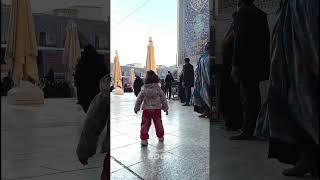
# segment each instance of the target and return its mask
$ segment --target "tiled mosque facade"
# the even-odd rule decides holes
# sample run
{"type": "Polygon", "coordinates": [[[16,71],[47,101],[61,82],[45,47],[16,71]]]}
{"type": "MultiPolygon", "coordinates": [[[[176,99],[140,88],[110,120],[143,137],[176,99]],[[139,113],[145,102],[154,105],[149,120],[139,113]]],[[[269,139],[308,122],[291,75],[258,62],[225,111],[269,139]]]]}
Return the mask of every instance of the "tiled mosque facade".
{"type": "Polygon", "coordinates": [[[179,14],[178,19],[178,61],[177,63],[180,68],[183,65],[185,56],[191,58],[191,63],[195,65],[197,62],[201,54],[203,53],[205,45],[209,40],[209,34],[210,30],[209,21],[209,0],[180,0],[178,4],[178,10],[179,14]]]}

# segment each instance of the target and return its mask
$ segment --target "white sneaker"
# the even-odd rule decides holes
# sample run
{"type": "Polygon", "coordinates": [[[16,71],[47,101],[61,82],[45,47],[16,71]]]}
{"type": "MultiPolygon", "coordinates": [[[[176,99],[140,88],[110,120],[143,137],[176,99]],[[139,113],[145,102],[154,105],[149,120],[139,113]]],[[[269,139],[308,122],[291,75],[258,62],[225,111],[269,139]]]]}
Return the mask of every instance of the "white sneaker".
{"type": "Polygon", "coordinates": [[[162,138],[158,138],[159,142],[163,142],[164,140],[163,136],[162,138]]]}
{"type": "Polygon", "coordinates": [[[148,144],[148,140],[141,140],[141,145],[143,146],[147,146],[148,144]]]}

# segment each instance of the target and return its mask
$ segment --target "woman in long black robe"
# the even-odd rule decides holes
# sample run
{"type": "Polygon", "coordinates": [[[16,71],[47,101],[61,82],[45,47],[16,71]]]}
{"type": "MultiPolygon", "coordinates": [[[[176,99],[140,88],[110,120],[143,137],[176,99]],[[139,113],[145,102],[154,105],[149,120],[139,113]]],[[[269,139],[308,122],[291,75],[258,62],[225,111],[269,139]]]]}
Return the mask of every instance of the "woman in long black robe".
{"type": "Polygon", "coordinates": [[[96,95],[100,92],[99,85],[101,78],[105,76],[106,75],[108,71],[106,70],[108,69],[106,63],[105,63],[103,55],[97,53],[93,46],[89,45],[84,48],[84,52],[82,57],[81,58],[80,63],[78,68],[77,77],[78,78],[77,83],[79,90],[79,103],[83,108],[84,112],[88,112],[87,111],[91,102],[96,95]]]}
{"type": "MultiPolygon", "coordinates": [[[[226,130],[237,130],[241,128],[243,122],[242,107],[240,97],[240,85],[235,83],[232,79],[231,74],[232,64],[233,52],[234,38],[233,25],[233,21],[230,27],[223,40],[222,44],[223,54],[222,52],[223,60],[222,80],[221,89],[222,112],[225,123],[226,130]]],[[[235,18],[237,14],[235,12],[232,17],[235,18]]]]}
{"type": "Polygon", "coordinates": [[[310,173],[315,176],[319,176],[319,112],[319,52],[319,0],[286,0],[282,2],[278,19],[273,31],[271,57],[271,69],[269,83],[267,116],[268,118],[270,134],[269,143],[269,158],[277,158],[280,162],[294,165],[293,168],[284,170],[283,174],[287,176],[303,176],[308,173],[310,173]]]}

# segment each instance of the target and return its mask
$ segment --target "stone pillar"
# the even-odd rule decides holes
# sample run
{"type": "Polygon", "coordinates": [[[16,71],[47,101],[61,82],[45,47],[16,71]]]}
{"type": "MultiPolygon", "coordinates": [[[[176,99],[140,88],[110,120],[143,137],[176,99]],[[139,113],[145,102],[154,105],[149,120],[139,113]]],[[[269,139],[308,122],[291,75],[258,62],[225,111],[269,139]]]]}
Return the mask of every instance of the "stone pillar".
{"type": "Polygon", "coordinates": [[[179,0],[177,1],[178,5],[177,8],[178,6],[177,17],[178,15],[177,22],[178,28],[177,26],[178,33],[177,31],[178,39],[178,46],[177,51],[178,49],[177,61],[177,65],[180,67],[183,63],[184,56],[183,45],[184,41],[183,37],[184,21],[184,11],[183,0],[179,0]]]}

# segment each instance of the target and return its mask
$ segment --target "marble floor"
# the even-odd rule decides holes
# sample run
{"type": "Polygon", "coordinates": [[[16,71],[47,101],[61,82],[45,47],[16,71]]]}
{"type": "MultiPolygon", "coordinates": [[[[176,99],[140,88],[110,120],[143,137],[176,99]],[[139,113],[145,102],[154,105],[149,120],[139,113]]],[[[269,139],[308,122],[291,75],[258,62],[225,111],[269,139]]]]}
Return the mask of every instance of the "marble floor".
{"type": "MultiPolygon", "coordinates": [[[[151,126],[149,143],[147,147],[140,147],[139,133],[141,117],[141,112],[134,114],[133,109],[135,98],[132,93],[122,96],[111,96],[111,104],[111,179],[121,179],[125,180],[136,179],[156,180],[163,179],[183,180],[188,179],[209,179],[209,171],[214,175],[210,179],[219,180],[272,180],[289,180],[297,178],[288,178],[281,175],[281,171],[285,166],[266,158],[267,142],[247,141],[231,141],[227,139],[232,133],[222,130],[223,122],[210,123],[208,119],[198,118],[198,114],[193,112],[193,107],[184,107],[177,101],[169,101],[169,115],[162,114],[165,133],[165,139],[163,144],[158,142],[153,125],[151,126]],[[209,149],[209,140],[212,144],[209,149]],[[213,163],[209,165],[210,158],[213,163]]],[[[99,153],[92,158],[87,166],[83,166],[78,162],[75,152],[84,117],[81,107],[76,104],[74,99],[46,99],[45,105],[31,106],[11,106],[6,104],[6,98],[1,98],[1,180],[99,180],[102,167],[104,155],[99,153]]]]}
{"type": "MultiPolygon", "coordinates": [[[[69,180],[73,179],[82,180],[99,179],[104,158],[104,154],[98,154],[89,160],[88,166],[82,166],[78,161],[75,152],[83,121],[84,115],[80,107],[76,104],[74,99],[46,99],[45,105],[21,106],[15,106],[7,105],[6,98],[2,96],[1,101],[1,180],[27,179],[40,180],[69,180]]],[[[170,108],[169,115],[163,114],[163,122],[165,130],[165,141],[162,145],[158,143],[153,125],[150,130],[149,146],[142,148],[140,144],[139,135],[141,112],[134,114],[133,109],[135,98],[131,93],[123,96],[112,96],[111,121],[111,165],[112,179],[204,179],[208,179],[209,169],[209,121],[205,119],[199,119],[196,114],[192,113],[192,107],[182,107],[178,101],[169,101],[170,108]]]]}
{"type": "Polygon", "coordinates": [[[162,116],[165,134],[164,139],[164,143],[159,143],[155,131],[153,124],[150,129],[149,137],[149,145],[146,147],[141,147],[140,142],[140,125],[142,112],[135,114],[133,110],[136,97],[131,94],[127,94],[123,96],[112,96],[111,100],[112,104],[111,111],[111,146],[112,164],[119,162],[123,169],[112,168],[112,177],[116,177],[124,173],[128,170],[134,174],[133,179],[209,179],[209,120],[198,118],[198,114],[193,113],[193,107],[183,107],[180,102],[171,100],[168,102],[169,106],[169,115],[162,112],[162,116]]]}

